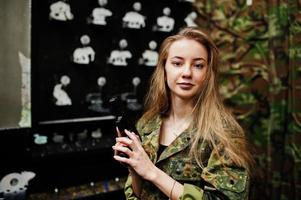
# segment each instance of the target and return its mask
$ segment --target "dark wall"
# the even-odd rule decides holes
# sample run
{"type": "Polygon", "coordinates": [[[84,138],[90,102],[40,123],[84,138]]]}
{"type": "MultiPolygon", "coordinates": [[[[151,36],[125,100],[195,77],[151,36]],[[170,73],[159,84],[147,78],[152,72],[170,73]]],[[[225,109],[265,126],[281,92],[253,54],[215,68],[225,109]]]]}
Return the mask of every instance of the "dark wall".
{"type": "MultiPolygon", "coordinates": [[[[115,127],[116,113],[132,112],[127,106],[127,102],[136,101],[141,107],[148,84],[149,78],[154,68],[139,62],[144,50],[149,48],[148,44],[152,40],[156,41],[157,47],[153,50],[158,51],[160,44],[165,37],[176,32],[185,25],[184,19],[193,8],[191,3],[183,1],[166,0],[158,1],[147,0],[141,1],[142,8],[140,13],[146,17],[146,26],[140,29],[131,29],[123,26],[122,19],[126,12],[133,10],[133,4],[137,1],[129,0],[109,0],[106,7],[112,11],[113,15],[107,19],[107,25],[100,26],[89,23],[89,18],[93,8],[98,7],[97,0],[77,0],[63,1],[69,4],[74,18],[63,22],[49,18],[50,5],[58,1],[52,0],[32,0],[31,26],[22,20],[4,18],[7,25],[18,31],[31,29],[31,54],[32,96],[31,100],[32,110],[32,127],[27,129],[8,129],[0,131],[0,146],[1,164],[0,177],[12,172],[31,171],[37,175],[31,180],[28,190],[28,199],[38,199],[42,197],[52,198],[72,198],[68,194],[86,199],[94,195],[101,199],[123,199],[122,184],[127,173],[127,169],[112,159],[113,153],[111,147],[115,141],[115,127]],[[87,65],[78,64],[73,62],[73,53],[76,48],[81,47],[80,39],[83,34],[90,36],[91,41],[89,45],[95,52],[95,60],[87,65]],[[118,43],[122,39],[126,39],[128,43],[127,49],[131,52],[132,56],[128,61],[127,66],[115,66],[107,62],[112,50],[120,48],[118,43]],[[72,99],[72,105],[56,106],[53,94],[55,85],[60,83],[60,77],[66,74],[71,80],[70,84],[62,88],[72,99]],[[164,7],[169,7],[171,11],[170,15],[175,21],[174,28],[168,32],[162,32],[154,29],[157,17],[162,16],[164,7]],[[91,109],[92,101],[86,101],[89,94],[102,98],[102,105],[107,111],[91,109]],[[114,96],[127,97],[121,101],[120,109],[112,109],[109,103],[114,96]],[[101,76],[105,77],[107,81],[105,86],[100,90],[96,79],[101,76]],[[135,77],[139,77],[141,81],[135,92],[131,80],[135,77]],[[93,132],[101,130],[101,138],[93,138],[93,132]],[[47,142],[39,144],[40,137],[47,137],[47,142]],[[100,187],[91,187],[91,183],[100,184],[100,187]],[[111,192],[117,190],[117,193],[111,192]]],[[[16,94],[17,89],[21,84],[21,80],[14,77],[14,89],[6,81],[3,85],[6,90],[15,94],[11,97],[5,93],[0,98],[10,98],[21,104],[20,92],[16,94]]],[[[4,1],[2,9],[11,13],[23,13],[14,9],[19,6],[26,6],[20,3],[4,1]]],[[[4,114],[21,113],[19,106],[12,108],[1,102],[0,116],[4,114]]],[[[0,35],[10,45],[10,41],[7,37],[14,35],[16,30],[9,35],[0,35]]],[[[1,80],[11,80],[7,74],[1,72],[1,80]]],[[[12,61],[20,71],[19,61],[15,57],[12,61]]],[[[18,40],[14,40],[17,44],[24,45],[18,40]]],[[[141,113],[142,107],[134,112],[141,113]]],[[[14,124],[18,123],[19,118],[16,118],[14,124]]],[[[17,46],[13,48],[14,52],[18,50],[17,46]]],[[[9,70],[2,66],[0,70],[9,70]]],[[[15,72],[12,76],[19,76],[15,72]]]]}

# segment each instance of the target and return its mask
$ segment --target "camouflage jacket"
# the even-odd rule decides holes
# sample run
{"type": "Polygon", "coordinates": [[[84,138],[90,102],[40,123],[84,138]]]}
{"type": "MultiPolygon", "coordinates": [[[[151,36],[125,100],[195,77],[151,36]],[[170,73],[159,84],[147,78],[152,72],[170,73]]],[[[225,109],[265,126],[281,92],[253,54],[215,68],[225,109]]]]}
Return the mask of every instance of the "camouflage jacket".
{"type": "MultiPolygon", "coordinates": [[[[179,200],[189,200],[214,199],[218,200],[223,199],[240,200],[248,198],[249,177],[245,169],[236,166],[224,157],[218,158],[208,146],[205,148],[200,148],[200,151],[203,161],[205,161],[203,169],[199,167],[195,160],[192,159],[188,156],[190,140],[191,136],[195,130],[185,131],[166,148],[158,158],[157,154],[159,147],[159,133],[162,120],[159,116],[143,127],[138,121],[137,129],[141,137],[143,146],[153,163],[168,174],[173,178],[184,185],[184,191],[179,200]],[[223,158],[223,164],[221,161],[223,158]]],[[[127,200],[166,200],[169,198],[151,183],[147,181],[143,181],[141,194],[139,198],[134,195],[131,185],[131,176],[129,176],[125,184],[125,195],[127,200]]]]}

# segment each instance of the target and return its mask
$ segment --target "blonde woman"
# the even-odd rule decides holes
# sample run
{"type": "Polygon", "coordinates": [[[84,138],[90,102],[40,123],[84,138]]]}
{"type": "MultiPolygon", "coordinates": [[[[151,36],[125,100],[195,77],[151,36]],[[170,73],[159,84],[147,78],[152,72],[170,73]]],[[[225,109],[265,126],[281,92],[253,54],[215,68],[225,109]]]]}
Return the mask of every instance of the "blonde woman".
{"type": "Polygon", "coordinates": [[[125,130],[127,137],[116,137],[116,144],[112,147],[115,151],[114,159],[128,166],[129,174],[125,187],[125,193],[126,199],[158,200],[169,199],[173,200],[226,199],[235,199],[239,200],[248,198],[251,167],[253,160],[246,146],[247,142],[242,129],[231,114],[225,108],[218,94],[217,76],[218,72],[218,49],[205,33],[198,29],[189,27],[183,29],[176,35],[166,38],[161,45],[158,63],[151,80],[150,88],[146,97],[145,112],[136,125],[138,133],[125,130]],[[118,152],[128,155],[122,157],[118,152]]]}

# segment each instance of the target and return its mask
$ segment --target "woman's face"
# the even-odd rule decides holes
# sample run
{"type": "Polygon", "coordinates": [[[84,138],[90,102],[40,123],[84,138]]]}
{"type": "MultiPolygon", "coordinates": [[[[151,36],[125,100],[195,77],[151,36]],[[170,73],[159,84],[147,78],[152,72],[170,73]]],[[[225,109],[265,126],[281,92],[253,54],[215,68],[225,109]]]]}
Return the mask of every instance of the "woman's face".
{"type": "Polygon", "coordinates": [[[208,66],[208,53],[205,47],[201,44],[194,40],[188,39],[181,39],[172,43],[169,49],[167,59],[165,65],[166,78],[167,84],[171,91],[171,95],[172,99],[177,97],[182,99],[189,100],[193,99],[195,95],[199,94],[203,83],[208,66]]]}

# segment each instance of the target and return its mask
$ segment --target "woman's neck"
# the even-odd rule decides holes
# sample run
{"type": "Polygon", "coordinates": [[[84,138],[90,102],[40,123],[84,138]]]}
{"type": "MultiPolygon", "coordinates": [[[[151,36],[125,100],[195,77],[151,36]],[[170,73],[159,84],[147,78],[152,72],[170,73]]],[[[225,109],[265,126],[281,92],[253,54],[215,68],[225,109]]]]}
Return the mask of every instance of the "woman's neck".
{"type": "Polygon", "coordinates": [[[191,101],[186,101],[179,99],[173,99],[171,106],[170,113],[169,111],[169,116],[173,118],[175,120],[179,120],[181,121],[183,119],[191,118],[192,116],[193,109],[193,105],[191,101]]]}

